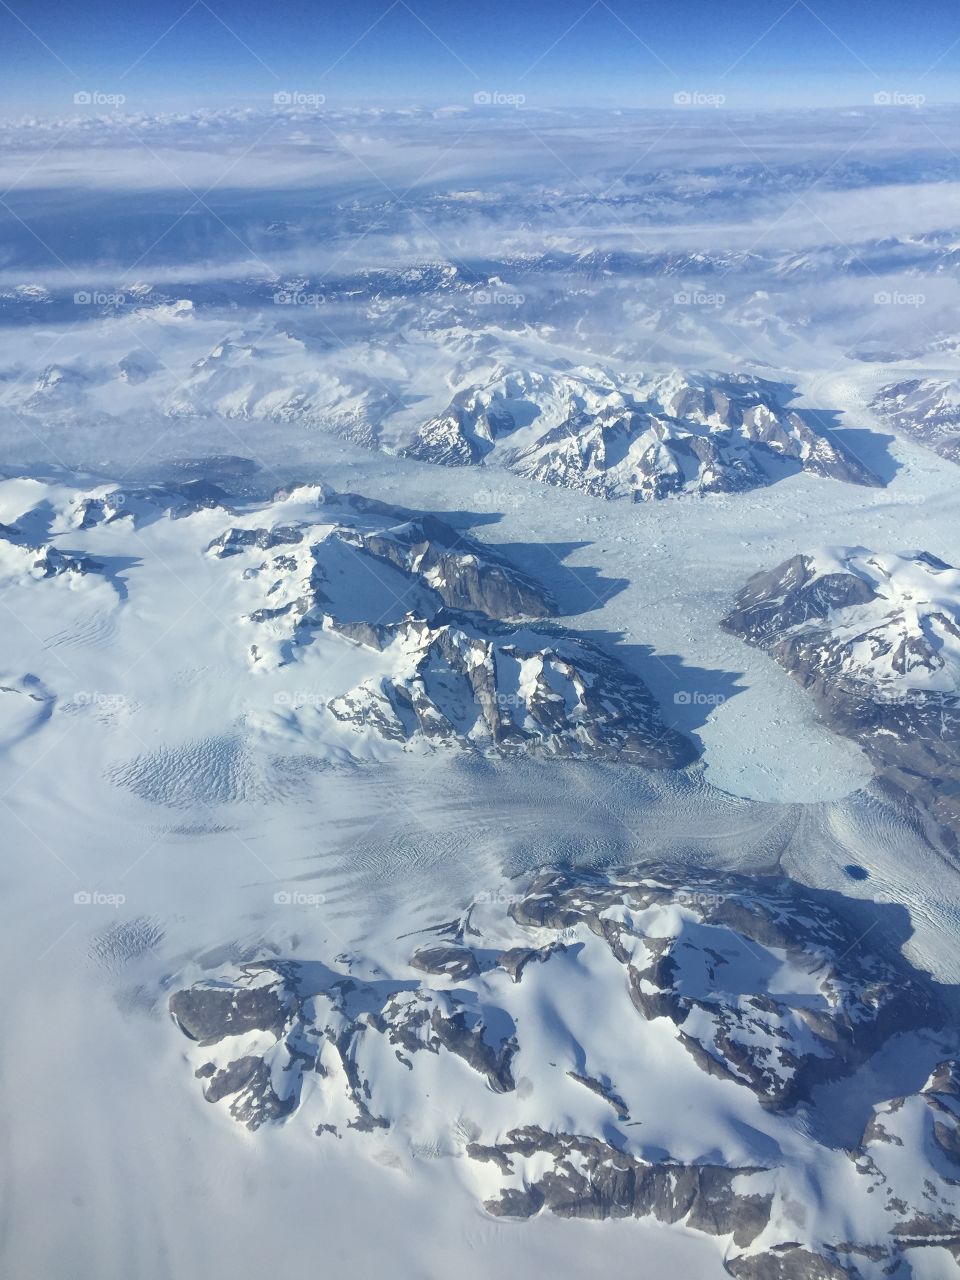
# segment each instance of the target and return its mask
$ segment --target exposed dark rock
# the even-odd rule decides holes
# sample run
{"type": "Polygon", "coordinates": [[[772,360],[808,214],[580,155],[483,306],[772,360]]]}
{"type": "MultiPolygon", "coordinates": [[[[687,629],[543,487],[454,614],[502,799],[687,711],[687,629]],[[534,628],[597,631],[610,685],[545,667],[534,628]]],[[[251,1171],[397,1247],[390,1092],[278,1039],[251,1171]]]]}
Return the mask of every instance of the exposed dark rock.
{"type": "Polygon", "coordinates": [[[534,752],[550,755],[615,759],[656,768],[682,768],[697,757],[692,741],[665,725],[648,687],[611,657],[582,640],[526,631],[517,636],[505,631],[488,635],[467,624],[429,623],[417,619],[378,628],[375,641],[380,652],[398,641],[406,662],[416,654],[416,675],[367,681],[328,703],[336,718],[397,741],[419,737],[507,755],[534,752]],[[501,670],[520,666],[529,674],[523,689],[504,697],[501,692],[501,670]]]}
{"type": "Polygon", "coordinates": [[[748,1245],[768,1223],[772,1199],[769,1193],[736,1192],[733,1181],[762,1171],[754,1168],[734,1169],[708,1165],[651,1164],[634,1159],[601,1140],[563,1133],[550,1133],[535,1125],[512,1131],[494,1148],[498,1155],[484,1148],[468,1152],[476,1158],[498,1160],[549,1155],[553,1162],[549,1171],[527,1185],[521,1194],[509,1187],[499,1199],[485,1203],[488,1210],[498,1216],[528,1217],[544,1208],[560,1216],[593,1219],[654,1216],[663,1223],[685,1221],[689,1227],[716,1235],[734,1234],[738,1245],[748,1245]]]}
{"type": "Polygon", "coordinates": [[[501,953],[498,960],[499,966],[509,973],[514,983],[519,983],[525,968],[529,963],[538,961],[542,962],[558,951],[563,950],[565,944],[557,942],[541,948],[518,947],[509,949],[501,953]]]}
{"type": "Polygon", "coordinates": [[[882,386],[872,402],[872,406],[885,421],[908,438],[933,450],[947,460],[960,464],[960,384],[929,379],[908,379],[903,381],[882,386]]]}
{"type": "Polygon", "coordinates": [[[494,619],[548,616],[555,612],[554,602],[540,585],[498,556],[494,548],[459,533],[434,516],[422,516],[382,531],[356,535],[359,543],[368,554],[391,564],[405,572],[415,572],[434,588],[446,606],[454,609],[472,611],[494,619]]]}
{"type": "MultiPolygon", "coordinates": [[[[813,1126],[820,1082],[848,1077],[895,1036],[917,1030],[917,1043],[936,1047],[948,1032],[933,1033],[944,1015],[935,985],[863,922],[891,909],[847,902],[780,877],[651,866],[588,872],[545,871],[504,900],[508,916],[489,915],[496,898],[483,894],[462,916],[428,931],[438,940],[419,946],[410,963],[445,980],[430,986],[381,974],[366,982],[315,961],[276,960],[234,967],[172,995],[170,1007],[178,1026],[198,1044],[191,1056],[205,1095],[250,1128],[289,1121],[300,1105],[304,1079],[310,1078],[310,1117],[316,1132],[356,1139],[397,1130],[399,1142],[449,1100],[449,1129],[468,1161],[485,1166],[486,1208],[495,1216],[525,1219],[541,1212],[582,1219],[650,1217],[723,1239],[728,1272],[748,1280],[860,1280],[865,1259],[892,1273],[906,1249],[924,1245],[960,1251],[960,1067],[946,1057],[916,1094],[878,1103],[858,1145],[823,1160],[833,1170],[821,1184],[813,1126]],[[745,1097],[739,1093],[729,1117],[747,1140],[756,1124],[756,1156],[723,1162],[712,1129],[701,1156],[688,1154],[697,1128],[678,1126],[684,1159],[671,1158],[647,1104],[649,1060],[631,1074],[632,1053],[652,1034],[677,1065],[687,1052],[702,1070],[753,1094],[753,1122],[740,1119],[745,1097]],[[841,1183],[851,1200],[850,1222],[859,1221],[851,1182],[869,1198],[868,1229],[839,1243],[821,1238],[792,1207],[798,1193],[828,1197],[841,1183]],[[619,974],[596,998],[617,1002],[616,1032],[630,1047],[611,1063],[607,1045],[584,1034],[581,1011],[568,1025],[563,1004],[569,988],[580,1005],[584,975],[619,974]],[[801,1125],[811,1162],[797,1165],[764,1127],[763,1111],[778,1110],[777,1126],[801,1125]],[[469,1116],[471,1087],[497,1108],[486,1134],[469,1116]],[[549,1061],[529,1056],[541,1033],[524,1040],[529,1022],[550,1027],[549,1061]],[[531,962],[538,966],[530,995],[515,989],[531,962]],[[556,1098],[557,1124],[542,1122],[542,1105],[556,1098]],[[828,1181],[849,1158],[858,1176],[828,1181]],[[672,1027],[643,1030],[643,1019],[668,1020],[672,1027]],[[531,946],[521,946],[516,930],[532,931],[531,946]],[[463,945],[468,928],[478,950],[463,945]],[[330,1108],[318,1125],[317,1104],[330,1108]],[[542,985],[543,1005],[531,1006],[542,985]]],[[[723,1097],[731,1088],[703,1081],[703,1097],[723,1097]]]]}
{"type": "Polygon", "coordinates": [[[303,534],[298,528],[291,526],[276,526],[271,529],[262,528],[254,529],[230,528],[220,535],[208,545],[207,550],[222,558],[238,554],[245,548],[255,547],[261,550],[267,550],[280,545],[295,545],[302,542],[303,534]]]}
{"type": "Polygon", "coordinates": [[[421,948],[414,952],[410,961],[412,966],[426,973],[443,976],[456,980],[474,975],[480,971],[475,955],[469,949],[457,946],[437,946],[421,948]]]}
{"type": "Polygon", "coordinates": [[[634,1005],[646,1019],[666,1017],[676,1024],[680,1040],[704,1072],[749,1086],[764,1106],[784,1109],[807,1095],[815,1083],[849,1072],[900,1029],[941,1025],[945,1015],[938,999],[895,953],[885,957],[857,946],[859,928],[840,919],[812,893],[783,878],[687,871],[681,885],[653,867],[644,874],[623,872],[595,876],[549,871],[540,874],[509,912],[518,923],[561,930],[580,924],[604,939],[625,968],[625,977],[634,1005]],[[821,1000],[793,1003],[788,994],[773,995],[763,989],[761,949],[773,949],[805,972],[816,961],[821,1000]],[[640,965],[629,915],[656,904],[680,904],[698,921],[695,931],[643,939],[648,963],[640,965]],[[726,949],[745,947],[745,961],[760,960],[757,987],[728,994],[724,987],[725,956],[707,944],[711,937],[726,949]],[[682,966],[692,946],[704,956],[711,991],[690,994],[682,966]],[[690,1035],[688,1019],[697,1012],[699,1032],[690,1035]],[[626,907],[624,923],[615,913],[626,907]]]}
{"type": "Polygon", "coordinates": [[[856,1280],[857,1272],[850,1267],[845,1266],[822,1255],[800,1247],[780,1251],[774,1250],[752,1255],[744,1255],[726,1260],[725,1265],[728,1272],[739,1280],[856,1280]]]}
{"type": "Polygon", "coordinates": [[[960,696],[956,673],[945,666],[947,648],[960,642],[960,574],[929,553],[880,557],[859,548],[840,553],[846,569],[824,572],[814,556],[796,556],[775,569],[754,575],[738,595],[735,607],[723,620],[722,627],[770,653],[809,692],[827,725],[857,742],[871,759],[880,782],[933,818],[946,845],[956,850],[960,833],[960,696]],[[901,595],[894,582],[902,578],[906,583],[901,595]]]}
{"type": "MultiPolygon", "coordinates": [[[[251,1030],[268,1031],[279,1037],[282,1033],[288,1017],[286,1002],[282,1002],[279,993],[281,988],[279,976],[272,984],[252,987],[220,987],[198,986],[174,993],[170,1000],[170,1011],[183,1033],[203,1045],[215,1044],[226,1036],[239,1035],[251,1030]]],[[[258,966],[263,971],[267,966],[258,966]]]]}

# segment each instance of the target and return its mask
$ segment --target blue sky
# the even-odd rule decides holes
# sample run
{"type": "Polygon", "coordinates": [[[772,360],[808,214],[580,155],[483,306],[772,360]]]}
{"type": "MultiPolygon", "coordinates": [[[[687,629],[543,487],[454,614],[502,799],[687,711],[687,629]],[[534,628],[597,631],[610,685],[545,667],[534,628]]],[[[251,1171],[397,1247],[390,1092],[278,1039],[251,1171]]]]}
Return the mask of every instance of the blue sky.
{"type": "Polygon", "coordinates": [[[4,68],[0,97],[3,113],[69,111],[77,89],[125,95],[127,109],[269,101],[278,90],[325,94],[329,102],[469,102],[477,91],[523,94],[529,105],[605,105],[670,106],[674,92],[724,93],[730,106],[867,103],[877,91],[923,94],[929,101],[956,100],[960,57],[960,6],[941,0],[918,0],[907,12],[899,0],[847,0],[839,5],[817,0],[746,0],[724,5],[708,0],[652,4],[607,0],[359,0],[347,4],[284,0],[274,4],[231,0],[135,0],[121,7],[112,1],[1,0],[0,37],[4,68]]]}

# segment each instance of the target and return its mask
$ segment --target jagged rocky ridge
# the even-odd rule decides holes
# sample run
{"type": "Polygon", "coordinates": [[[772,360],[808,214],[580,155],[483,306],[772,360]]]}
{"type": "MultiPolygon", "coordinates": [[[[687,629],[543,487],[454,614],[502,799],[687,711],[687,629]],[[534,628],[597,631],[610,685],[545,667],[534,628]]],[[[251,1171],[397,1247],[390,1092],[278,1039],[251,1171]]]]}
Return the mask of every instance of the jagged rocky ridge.
{"type": "Polygon", "coordinates": [[[560,375],[499,368],[484,382],[461,388],[445,411],[424,423],[402,451],[409,456],[449,466],[495,462],[531,479],[608,498],[627,497],[639,502],[681,493],[739,492],[762,486],[800,470],[850,483],[876,485],[881,482],[834,436],[814,428],[803,414],[787,406],[790,390],[768,381],[740,374],[708,375],[674,373],[648,380],[621,382],[598,370],[575,370],[560,375]]]}
{"type": "Polygon", "coordinates": [[[953,462],[960,463],[960,383],[931,379],[907,379],[901,382],[888,384],[880,388],[871,405],[890,426],[916,442],[932,449],[941,456],[953,462]]]}
{"type": "Polygon", "coordinates": [[[457,1168],[494,1216],[646,1217],[727,1238],[726,1269],[737,1277],[857,1277],[864,1258],[890,1269],[917,1239],[960,1250],[957,1122],[957,1065],[947,1058],[915,1098],[879,1100],[859,1147],[849,1152],[822,1147],[809,1136],[806,1116],[820,1084],[846,1079],[891,1037],[939,1027],[946,1017],[938,988],[891,947],[863,946],[862,922],[846,916],[838,896],[809,890],[785,878],[655,868],[598,873],[543,872],[519,894],[476,901],[461,918],[435,928],[393,975],[343,955],[335,968],[314,960],[255,958],[199,976],[170,997],[170,1015],[192,1045],[188,1054],[205,1096],[249,1128],[296,1119],[325,1139],[377,1132],[400,1152],[409,1148],[458,1158],[457,1168]],[[797,1197],[810,1204],[843,1205],[839,1218],[798,1211],[797,1197]],[[917,1113],[926,1127],[919,1151],[917,1113]],[[916,1179],[918,1161],[931,1175],[916,1179]]]}
{"type": "Polygon", "coordinates": [[[957,781],[960,764],[960,571],[926,552],[881,555],[862,548],[835,548],[790,559],[774,569],[756,574],[738,595],[734,609],[722,620],[725,629],[766,650],[810,691],[829,726],[857,741],[871,757],[881,781],[913,800],[934,818],[946,841],[955,849],[960,831],[960,792],[957,781]]]}
{"type": "MultiPolygon", "coordinates": [[[[207,550],[221,559],[240,554],[246,547],[264,551],[280,547],[304,547],[313,561],[312,597],[298,613],[301,617],[316,605],[330,602],[322,587],[326,577],[319,548],[320,542],[334,542],[398,570],[436,595],[438,604],[498,619],[546,617],[556,610],[551,598],[536,582],[498,555],[493,547],[483,545],[430,514],[405,519],[406,512],[348,498],[347,503],[365,514],[383,515],[383,527],[361,529],[345,522],[317,531],[305,520],[266,528],[230,528],[213,541],[207,550]]],[[[336,505],[336,495],[320,494],[318,505],[336,505]]],[[[288,551],[291,559],[299,553],[288,551]]]]}

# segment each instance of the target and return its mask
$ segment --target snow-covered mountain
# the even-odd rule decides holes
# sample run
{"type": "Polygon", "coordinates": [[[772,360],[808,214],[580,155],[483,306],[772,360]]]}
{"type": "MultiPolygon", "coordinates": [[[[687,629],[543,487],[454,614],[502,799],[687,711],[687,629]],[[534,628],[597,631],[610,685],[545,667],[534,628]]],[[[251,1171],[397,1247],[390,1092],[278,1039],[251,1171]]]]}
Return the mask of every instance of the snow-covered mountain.
{"type": "Polygon", "coordinates": [[[937,1061],[936,1034],[946,1015],[935,985],[892,949],[859,946],[862,925],[837,912],[839,901],[780,877],[751,877],[654,866],[641,871],[539,874],[517,894],[485,896],[455,920],[424,931],[394,973],[354,958],[245,957],[196,976],[168,998],[173,1021],[191,1043],[188,1058],[205,1097],[252,1130],[281,1123],[362,1154],[430,1148],[498,1217],[653,1218],[724,1239],[726,1271],[737,1277],[853,1280],[862,1257],[892,1270],[909,1242],[934,1238],[960,1252],[955,1063],[937,1061]],[[925,1052],[934,1076],[917,1097],[904,1102],[879,1096],[858,1067],[893,1039],[925,1052]],[[823,1090],[866,1088],[876,1110],[860,1143],[848,1151],[817,1136],[823,1090]]]}
{"type": "MultiPolygon", "coordinates": [[[[5,405],[28,438],[55,441],[56,456],[86,465],[104,438],[125,447],[132,428],[171,443],[214,434],[259,455],[270,440],[299,453],[321,432],[394,455],[450,466],[502,467],[529,479],[598,496],[651,500],[674,494],[732,493],[763,487],[802,472],[869,487],[882,483],[830,424],[837,417],[791,407],[797,393],[789,384],[741,372],[701,373],[660,360],[641,371],[633,357],[595,359],[587,350],[574,365],[571,346],[552,323],[494,325],[469,288],[418,307],[412,323],[403,298],[367,300],[363,329],[331,330],[326,302],[298,286],[273,292],[301,303],[262,303],[265,313],[243,324],[217,310],[148,291],[84,328],[67,327],[56,345],[57,360],[32,373],[35,345],[13,346],[0,361],[5,405]]],[[[766,296],[752,293],[735,313],[752,334],[784,324],[766,296]]],[[[690,343],[709,320],[692,307],[690,343]]],[[[130,461],[138,468],[145,457],[142,448],[130,461]]]]}
{"type": "Polygon", "coordinates": [[[798,470],[851,483],[873,485],[881,483],[837,438],[815,430],[801,413],[786,406],[784,388],[748,375],[700,375],[675,372],[646,381],[637,378],[623,383],[596,369],[550,375],[499,367],[488,381],[460,389],[444,412],[423,424],[403,451],[409,456],[450,466],[493,461],[531,479],[604,497],[627,497],[639,502],[678,493],[737,492],[763,486],[798,470]]]}
{"type": "Polygon", "coordinates": [[[954,845],[960,830],[960,809],[954,781],[960,760],[960,571],[926,552],[881,555],[862,548],[834,548],[796,557],[751,579],[737,597],[736,606],[724,619],[722,626],[767,651],[810,690],[830,725],[855,739],[867,750],[885,780],[929,809],[954,845]]]}
{"type": "MultiPolygon", "coordinates": [[[[495,549],[438,518],[312,485],[281,489],[270,502],[237,503],[217,484],[191,479],[182,483],[59,494],[54,503],[38,485],[17,521],[0,529],[0,574],[12,609],[37,578],[96,575],[117,608],[137,613],[141,588],[149,593],[177,559],[173,611],[199,597],[204,581],[218,593],[239,677],[233,691],[246,738],[297,745],[326,762],[385,759],[407,750],[426,751],[447,747],[484,753],[615,758],[658,767],[683,767],[697,756],[691,740],[666,725],[646,684],[608,651],[548,621],[556,608],[547,591],[495,549]],[[128,581],[103,570],[120,556],[138,565],[128,581]],[[28,530],[43,525],[47,543],[33,546],[28,530]],[[100,560],[82,548],[96,546],[100,560]]],[[[136,790],[157,762],[148,757],[119,770],[118,777],[136,790]]]]}
{"type": "Polygon", "coordinates": [[[871,405],[885,421],[905,436],[936,451],[941,456],[955,462],[960,462],[960,383],[927,378],[906,380],[881,387],[871,405]]]}
{"type": "Polygon", "coordinates": [[[85,334],[70,354],[28,379],[15,367],[8,372],[7,405],[39,430],[99,422],[102,427],[125,420],[232,421],[300,424],[344,432],[368,430],[395,408],[395,397],[384,380],[344,361],[323,360],[328,341],[304,339],[288,329],[232,327],[227,337],[221,323],[199,320],[190,300],[178,300],[149,304],[149,296],[125,313],[102,320],[98,341],[85,334]],[[222,335],[209,347],[213,334],[222,335]]]}
{"type": "Polygon", "coordinates": [[[528,626],[492,626],[494,620],[548,615],[553,607],[543,590],[488,549],[433,517],[406,519],[403,512],[307,489],[282,494],[266,526],[233,525],[211,542],[207,553],[229,561],[252,666],[272,672],[303,660],[319,686],[309,708],[291,706],[289,714],[308,726],[317,718],[319,689],[329,689],[323,714],[368,751],[431,742],[505,752],[536,750],[554,754],[614,755],[644,763],[677,766],[694,758],[692,747],[662,722],[651,694],[639,679],[594,646],[567,633],[528,626]],[[339,693],[329,681],[330,669],[351,682],[339,693]]]}

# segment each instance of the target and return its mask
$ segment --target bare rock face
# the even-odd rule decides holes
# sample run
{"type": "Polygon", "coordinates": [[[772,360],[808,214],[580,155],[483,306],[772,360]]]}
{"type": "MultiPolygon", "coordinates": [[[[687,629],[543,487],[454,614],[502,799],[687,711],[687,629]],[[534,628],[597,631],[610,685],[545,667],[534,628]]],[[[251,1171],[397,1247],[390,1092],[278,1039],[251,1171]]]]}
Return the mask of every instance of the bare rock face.
{"type": "Polygon", "coordinates": [[[881,483],[836,438],[814,428],[802,414],[785,406],[791,397],[789,389],[760,379],[734,374],[689,375],[674,373],[647,381],[634,378],[628,384],[594,369],[551,375],[499,368],[487,382],[460,390],[444,412],[423,424],[403,452],[422,460],[451,466],[498,463],[523,476],[554,486],[573,488],[598,497],[655,500],[674,494],[739,492],[765,485],[799,470],[849,483],[875,485],[881,483]]]}
{"type": "MultiPolygon", "coordinates": [[[[228,619],[253,677],[238,690],[240,721],[259,742],[294,742],[322,764],[384,761],[397,753],[447,749],[503,756],[524,755],[610,759],[656,768],[683,768],[697,757],[692,741],[667,725],[645,681],[618,660],[615,644],[608,650],[549,621],[557,607],[547,590],[500,551],[433,515],[413,512],[317,485],[293,485],[268,500],[231,500],[217,487],[190,478],[179,483],[72,493],[56,519],[79,534],[95,529],[122,549],[126,535],[159,522],[182,521],[182,537],[208,557],[207,571],[219,576],[228,619]]],[[[37,546],[15,525],[0,531],[0,578],[24,582],[61,577],[104,576],[121,600],[128,589],[124,578],[98,561],[53,542],[37,546]]],[[[29,531],[46,527],[35,511],[29,531]]]]}
{"type": "Polygon", "coordinates": [[[229,1098],[231,1115],[253,1131],[265,1123],[282,1119],[296,1109],[305,1065],[310,1064],[310,1041],[304,1025],[303,1006],[289,982],[291,966],[244,965],[227,980],[175,992],[170,1001],[170,1014],[182,1032],[205,1049],[226,1039],[261,1050],[242,1052],[222,1063],[206,1060],[196,1070],[197,1077],[205,1081],[204,1095],[210,1103],[229,1098]],[[278,1066],[281,1088],[276,1083],[278,1066]]]}
{"type": "Polygon", "coordinates": [[[422,990],[415,992],[400,992],[391,997],[372,1024],[385,1034],[389,1042],[411,1054],[424,1049],[437,1054],[442,1049],[460,1058],[474,1070],[485,1077],[490,1088],[497,1093],[512,1091],[516,1087],[511,1071],[511,1062],[518,1046],[512,1022],[501,1018],[496,1021],[508,1023],[509,1030],[493,1044],[488,1037],[488,1022],[473,1002],[465,1001],[453,993],[436,993],[422,990]]]}
{"type": "Polygon", "coordinates": [[[564,1133],[551,1133],[535,1126],[511,1131],[493,1148],[472,1143],[467,1152],[474,1160],[491,1161],[512,1173],[515,1161],[550,1158],[550,1170],[539,1179],[526,1183],[522,1191],[510,1187],[484,1206],[496,1216],[527,1218],[544,1209],[563,1217],[594,1219],[653,1216],[664,1223],[682,1222],[688,1227],[714,1235],[731,1235],[738,1246],[749,1245],[768,1223],[773,1195],[734,1190],[736,1180],[749,1187],[750,1175],[764,1172],[757,1169],[732,1169],[708,1165],[649,1164],[632,1158],[603,1141],[564,1133]]]}
{"type": "Polygon", "coordinates": [[[102,565],[91,557],[66,553],[53,545],[36,548],[36,558],[33,562],[33,570],[45,578],[55,577],[65,574],[83,574],[102,571],[102,565]]]}
{"type": "Polygon", "coordinates": [[[170,1012],[183,1033],[203,1046],[214,1044],[226,1036],[241,1035],[254,1031],[271,1032],[279,1039],[295,1000],[283,983],[284,972],[273,972],[261,966],[251,966],[241,970],[239,982],[228,986],[195,988],[178,992],[170,1000],[170,1012]]]}
{"type": "MultiPolygon", "coordinates": [[[[72,528],[85,530],[126,520],[130,521],[133,527],[139,528],[161,518],[182,519],[201,511],[214,510],[231,511],[232,499],[226,490],[209,479],[195,477],[176,481],[129,487],[116,486],[77,496],[68,515],[72,528]]],[[[210,464],[215,465],[218,459],[209,459],[210,464]]]]}
{"type": "Polygon", "coordinates": [[[573,410],[577,402],[578,383],[573,378],[557,385],[547,376],[531,371],[498,369],[489,383],[468,387],[458,392],[445,411],[421,424],[411,442],[402,451],[406,456],[446,466],[465,466],[480,463],[490,454],[499,438],[507,436],[539,414],[543,401],[558,395],[565,409],[573,410]]]}
{"type": "MultiPolygon", "coordinates": [[[[363,1130],[388,1127],[390,1121],[371,1112],[372,1086],[358,1063],[359,1046],[371,1037],[381,1036],[400,1064],[409,1065],[410,1056],[422,1052],[452,1054],[485,1079],[490,1088],[501,1093],[516,1088],[510,1071],[517,1040],[509,1029],[497,1037],[475,1000],[466,1000],[452,991],[430,991],[408,981],[369,986],[358,985],[347,977],[324,969],[324,985],[314,990],[314,975],[295,961],[248,964],[175,993],[170,1000],[170,1013],[180,1030],[203,1049],[218,1047],[195,1071],[204,1084],[204,1095],[211,1103],[230,1098],[230,1113],[250,1129],[291,1114],[299,1105],[305,1071],[339,1078],[339,1095],[333,1113],[338,1123],[363,1130]]],[[[501,1029],[506,1023],[501,1014],[493,1020],[501,1029]]]]}
{"type": "Polygon", "coordinates": [[[956,1058],[944,1058],[916,1094],[877,1102],[860,1141],[847,1151],[814,1138],[819,1091],[824,1084],[855,1093],[876,1084],[864,1063],[895,1036],[933,1046],[945,1021],[940,991],[873,928],[865,933],[862,912],[888,911],[806,888],[788,879],[656,866],[592,872],[544,872],[507,898],[478,898],[460,919],[433,927],[394,974],[344,957],[350,972],[313,960],[275,959],[229,965],[174,992],[168,1004],[206,1098],[249,1128],[293,1123],[364,1146],[370,1133],[393,1149],[445,1155],[494,1217],[651,1218],[723,1239],[727,1272],[744,1280],[860,1280],[867,1262],[893,1275],[906,1250],[926,1244],[960,1252],[960,1075],[956,1058]],[[839,1217],[808,1213],[803,1205],[838,1206],[839,1217]]]}
{"type": "Polygon", "coordinates": [[[773,570],[759,573],[747,583],[721,625],[749,643],[765,649],[810,691],[829,726],[858,742],[874,762],[880,779],[933,817],[946,843],[955,849],[960,831],[960,793],[955,782],[960,762],[960,571],[926,552],[879,554],[860,548],[836,548],[793,558],[773,570]]]}
{"type": "Polygon", "coordinates": [[[465,947],[454,945],[419,948],[411,957],[410,964],[425,973],[457,980],[474,976],[480,969],[472,951],[465,947]]]}
{"type": "Polygon", "coordinates": [[[254,547],[262,551],[285,545],[296,545],[302,542],[304,536],[297,527],[280,525],[269,529],[264,528],[250,529],[231,528],[212,541],[207,548],[207,553],[212,553],[221,559],[241,553],[244,549],[254,547]]]}
{"type": "Polygon", "coordinates": [[[392,564],[404,572],[418,574],[434,589],[445,605],[453,609],[476,612],[493,619],[550,616],[555,610],[554,603],[540,585],[500,557],[493,548],[481,545],[429,514],[380,531],[356,535],[356,543],[374,558],[392,564]]]}
{"type": "Polygon", "coordinates": [[[726,1270],[738,1280],[856,1280],[858,1273],[850,1267],[823,1255],[804,1248],[787,1246],[781,1249],[730,1259],[725,1262],[726,1270]]]}
{"type": "MultiPolygon", "coordinates": [[[[386,514],[399,522],[372,529],[358,529],[347,523],[314,527],[305,524],[287,525],[280,524],[267,528],[229,528],[211,542],[206,551],[221,559],[238,554],[249,547],[264,551],[283,546],[296,546],[306,542],[312,549],[322,579],[325,559],[323,543],[332,542],[353,548],[373,560],[383,562],[418,580],[450,608],[475,612],[494,619],[549,616],[555,610],[551,598],[536,582],[498,555],[494,548],[483,545],[431,515],[403,520],[403,512],[386,509],[386,514]]],[[[329,496],[326,503],[334,505],[334,495],[329,496]]],[[[357,561],[357,573],[362,572],[361,561],[357,561]]]]}

